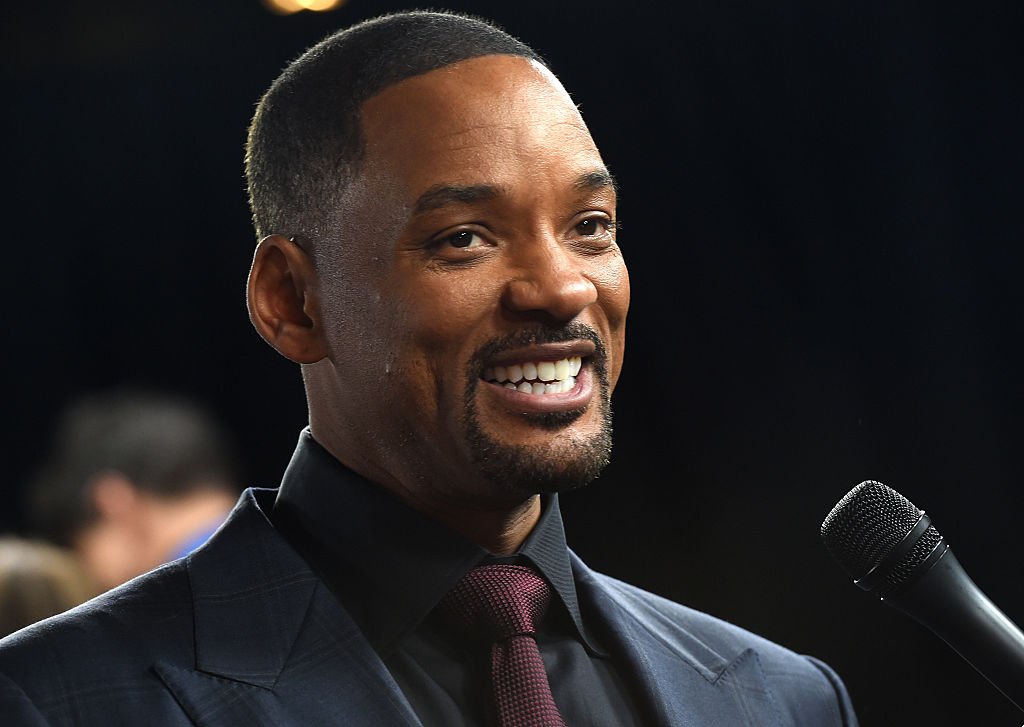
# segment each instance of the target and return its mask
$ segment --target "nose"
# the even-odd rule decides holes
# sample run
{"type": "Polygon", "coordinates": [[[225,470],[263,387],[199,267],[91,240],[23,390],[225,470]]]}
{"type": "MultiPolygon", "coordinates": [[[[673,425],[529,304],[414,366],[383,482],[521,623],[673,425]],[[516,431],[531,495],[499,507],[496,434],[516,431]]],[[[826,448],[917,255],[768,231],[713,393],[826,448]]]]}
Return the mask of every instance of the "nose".
{"type": "Polygon", "coordinates": [[[598,292],[594,282],[586,275],[581,259],[556,239],[529,245],[518,252],[515,266],[516,274],[508,281],[501,300],[505,309],[516,314],[540,314],[560,322],[568,322],[598,300],[598,292]]]}

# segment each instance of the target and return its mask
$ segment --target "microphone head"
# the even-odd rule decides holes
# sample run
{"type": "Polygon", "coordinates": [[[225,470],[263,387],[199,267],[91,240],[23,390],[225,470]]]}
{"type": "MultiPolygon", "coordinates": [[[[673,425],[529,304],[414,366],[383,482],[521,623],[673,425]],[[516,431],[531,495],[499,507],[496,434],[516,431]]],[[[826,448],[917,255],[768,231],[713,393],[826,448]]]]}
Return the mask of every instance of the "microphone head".
{"type": "Polygon", "coordinates": [[[857,485],[838,502],[822,523],[821,533],[825,546],[848,574],[858,582],[871,573],[869,590],[877,590],[883,595],[908,581],[942,541],[942,537],[931,524],[912,542],[905,542],[925,514],[898,492],[879,482],[869,480],[857,485]]]}

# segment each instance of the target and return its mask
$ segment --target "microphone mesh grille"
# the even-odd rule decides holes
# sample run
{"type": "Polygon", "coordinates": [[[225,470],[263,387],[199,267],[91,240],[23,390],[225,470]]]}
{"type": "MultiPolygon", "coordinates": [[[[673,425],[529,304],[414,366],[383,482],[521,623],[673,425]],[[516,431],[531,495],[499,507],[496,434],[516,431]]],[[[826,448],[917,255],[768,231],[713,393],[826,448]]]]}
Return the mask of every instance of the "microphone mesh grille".
{"type": "Polygon", "coordinates": [[[855,487],[838,502],[822,523],[821,534],[828,551],[855,580],[862,578],[905,538],[920,518],[921,512],[908,500],[894,490],[877,481],[865,481],[855,487]]]}
{"type": "Polygon", "coordinates": [[[910,552],[905,555],[885,576],[884,583],[877,589],[880,595],[885,595],[911,578],[942,538],[934,526],[929,526],[916,542],[910,552]]]}

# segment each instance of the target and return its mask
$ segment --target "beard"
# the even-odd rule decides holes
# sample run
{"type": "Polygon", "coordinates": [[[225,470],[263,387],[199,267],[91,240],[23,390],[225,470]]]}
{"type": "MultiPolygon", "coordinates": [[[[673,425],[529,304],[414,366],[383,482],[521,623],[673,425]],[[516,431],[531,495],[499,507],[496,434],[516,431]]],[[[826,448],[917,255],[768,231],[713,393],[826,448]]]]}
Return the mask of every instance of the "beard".
{"type": "Polygon", "coordinates": [[[607,349],[594,331],[579,322],[557,329],[545,329],[514,334],[486,345],[475,354],[468,368],[467,385],[464,395],[464,430],[472,459],[482,477],[514,497],[526,497],[541,493],[568,491],[582,487],[594,480],[609,463],[612,446],[612,417],[609,382],[607,372],[607,349]],[[585,409],[539,415],[524,414],[525,419],[552,433],[550,444],[543,447],[500,443],[486,433],[480,421],[476,406],[476,389],[484,383],[480,376],[485,364],[501,351],[510,348],[541,343],[556,343],[584,339],[594,342],[595,352],[588,362],[597,387],[600,426],[597,432],[587,437],[563,435],[562,430],[585,414],[585,409]]]}

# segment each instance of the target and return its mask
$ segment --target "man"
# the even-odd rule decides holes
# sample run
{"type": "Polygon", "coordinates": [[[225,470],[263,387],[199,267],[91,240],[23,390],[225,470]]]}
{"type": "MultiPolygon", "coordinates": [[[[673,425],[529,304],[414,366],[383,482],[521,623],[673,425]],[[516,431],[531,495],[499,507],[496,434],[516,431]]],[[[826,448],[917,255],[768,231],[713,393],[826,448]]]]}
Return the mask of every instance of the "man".
{"type": "Polygon", "coordinates": [[[0,653],[7,709],[27,725],[113,723],[228,725],[855,725],[846,692],[829,668],[724,623],[590,571],[565,545],[556,492],[587,484],[607,462],[610,445],[610,395],[621,369],[629,285],[615,238],[615,185],[571,99],[531,49],[484,23],[447,14],[415,13],[380,18],[329,38],[288,67],[262,100],[251,128],[247,165],[259,243],[249,280],[249,313],[259,333],[279,352],[302,365],[311,419],[278,491],[249,491],[220,533],[200,551],[66,617],[12,637],[0,653]]]}
{"type": "Polygon", "coordinates": [[[166,562],[184,556],[203,543],[223,521],[238,497],[227,438],[217,422],[197,405],[183,398],[147,391],[116,390],[88,395],[73,403],[61,416],[50,451],[29,491],[28,511],[34,531],[40,536],[73,551],[98,592],[109,589],[166,562]]]}

